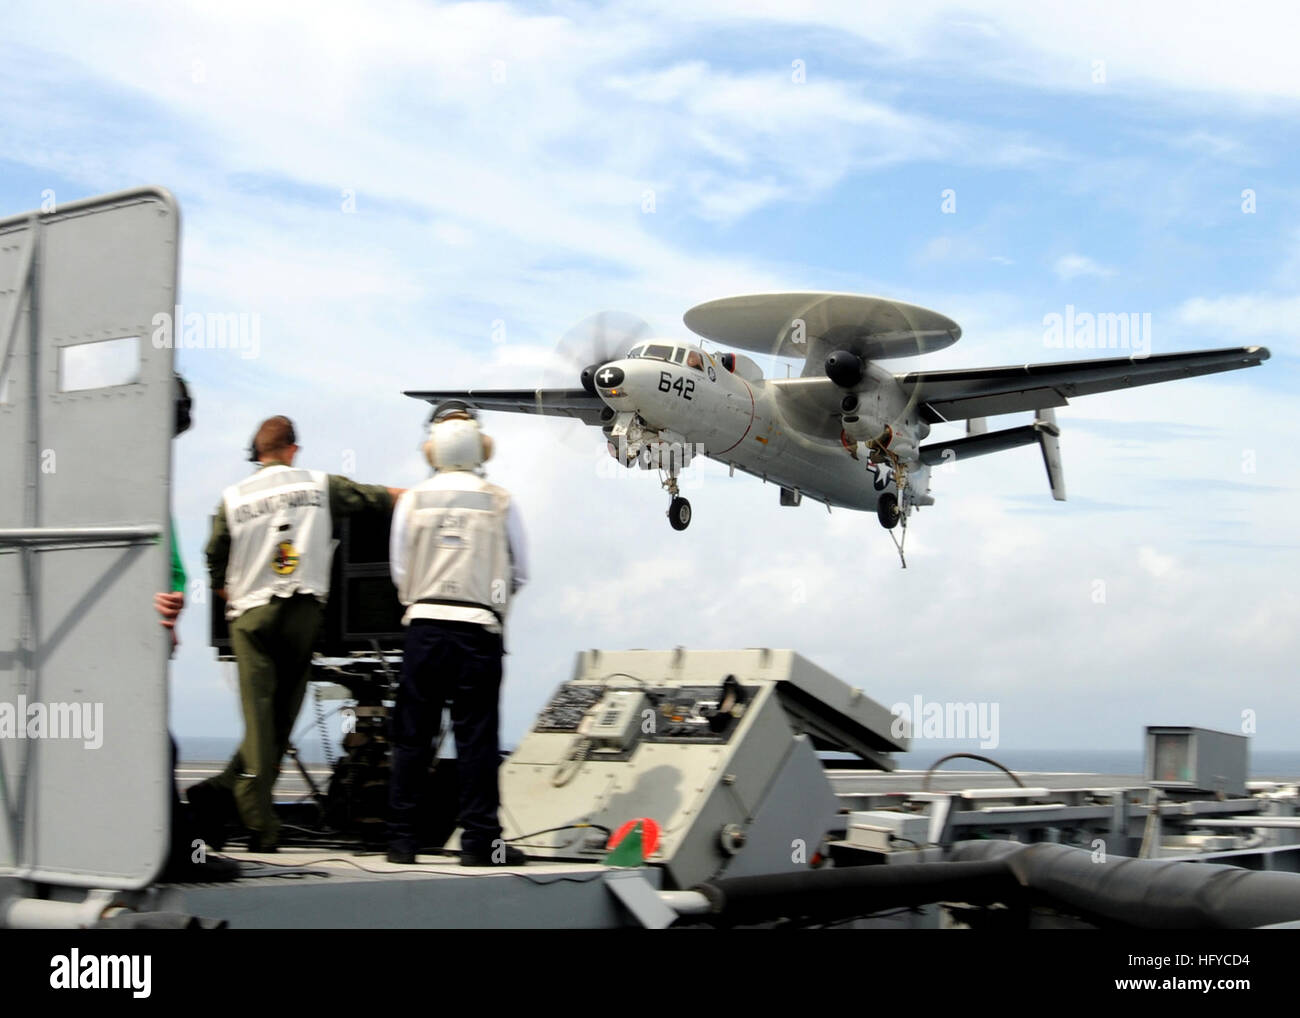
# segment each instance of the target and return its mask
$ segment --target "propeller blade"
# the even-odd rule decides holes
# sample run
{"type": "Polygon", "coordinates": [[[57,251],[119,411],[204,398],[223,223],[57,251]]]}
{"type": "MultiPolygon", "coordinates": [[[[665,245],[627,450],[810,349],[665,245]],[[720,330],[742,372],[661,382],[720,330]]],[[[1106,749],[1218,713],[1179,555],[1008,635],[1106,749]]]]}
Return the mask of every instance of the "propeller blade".
{"type": "MultiPolygon", "coordinates": [[[[544,374],[543,388],[570,389],[580,387],[582,371],[590,367],[596,367],[621,358],[640,340],[651,335],[651,328],[646,321],[631,313],[613,310],[604,310],[591,315],[575,324],[562,334],[548,359],[548,366],[544,374]]],[[[597,446],[603,455],[605,437],[598,432],[585,426],[566,427],[561,424],[547,429],[565,446],[571,450],[585,455],[597,446]]]]}

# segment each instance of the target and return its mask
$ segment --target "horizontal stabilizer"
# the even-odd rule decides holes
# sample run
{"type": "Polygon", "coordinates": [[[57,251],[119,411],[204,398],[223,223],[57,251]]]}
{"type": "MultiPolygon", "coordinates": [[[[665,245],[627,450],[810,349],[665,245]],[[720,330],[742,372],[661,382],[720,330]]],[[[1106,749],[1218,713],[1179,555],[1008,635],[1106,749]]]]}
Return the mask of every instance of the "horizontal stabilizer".
{"type": "Polygon", "coordinates": [[[1041,448],[1054,500],[1064,501],[1066,496],[1059,444],[1059,431],[1052,408],[1043,408],[1037,412],[1035,421],[1030,425],[990,432],[973,430],[966,437],[924,445],[919,450],[921,461],[930,466],[940,466],[960,460],[1008,450],[1037,443],[1041,448]]]}
{"type": "Polygon", "coordinates": [[[985,455],[1033,444],[1039,441],[1039,433],[1034,425],[1026,425],[1021,427],[977,434],[949,441],[928,444],[921,447],[919,451],[923,462],[931,466],[939,466],[972,457],[985,455]]]}

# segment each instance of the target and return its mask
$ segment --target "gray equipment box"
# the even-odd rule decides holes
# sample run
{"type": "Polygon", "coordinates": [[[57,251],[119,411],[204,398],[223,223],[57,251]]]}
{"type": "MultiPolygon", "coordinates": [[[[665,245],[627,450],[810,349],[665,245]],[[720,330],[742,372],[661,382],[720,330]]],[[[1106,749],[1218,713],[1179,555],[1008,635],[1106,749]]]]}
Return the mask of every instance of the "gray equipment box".
{"type": "Polygon", "coordinates": [[[504,836],[535,857],[597,863],[606,855],[606,834],[639,817],[654,820],[663,833],[648,860],[664,868],[669,885],[686,888],[723,872],[729,877],[804,870],[837,817],[838,803],[815,749],[855,752],[869,767],[892,769],[891,753],[907,748],[907,739],[892,735],[893,715],[884,707],[792,651],[754,649],[742,651],[590,651],[578,656],[572,678],[561,686],[500,771],[504,836]]]}
{"type": "Polygon", "coordinates": [[[1220,794],[1226,797],[1240,797],[1246,795],[1246,783],[1249,771],[1247,736],[1187,726],[1147,726],[1146,731],[1146,779],[1151,787],[1182,792],[1220,794]]]}

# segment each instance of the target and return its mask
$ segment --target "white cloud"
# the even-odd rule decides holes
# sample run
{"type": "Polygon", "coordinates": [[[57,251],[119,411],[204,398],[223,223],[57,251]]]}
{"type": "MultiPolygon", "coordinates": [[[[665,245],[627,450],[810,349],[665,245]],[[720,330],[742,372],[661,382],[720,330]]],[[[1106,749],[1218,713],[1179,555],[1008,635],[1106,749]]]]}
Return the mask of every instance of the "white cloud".
{"type": "Polygon", "coordinates": [[[1102,96],[1141,94],[1194,95],[1203,100],[1251,103],[1300,99],[1300,77],[1295,72],[1293,40],[1300,35],[1300,11],[1292,4],[1268,2],[1226,6],[1203,2],[1192,4],[1163,0],[1136,5],[1121,0],[1073,5],[1042,4],[1027,0],[996,0],[981,5],[979,17],[971,17],[969,5],[956,0],[920,4],[903,1],[864,4],[851,0],[832,0],[807,7],[748,0],[714,0],[710,4],[684,0],[655,0],[654,9],[671,18],[712,23],[767,23],[806,27],[815,25],[859,39],[873,47],[872,55],[899,63],[924,62],[970,78],[1002,80],[1024,87],[1090,92],[1102,96]],[[1096,82],[1094,60],[1103,62],[1104,81],[1096,82]]]}
{"type": "Polygon", "coordinates": [[[1114,274],[1114,270],[1098,263],[1089,257],[1073,253],[1058,257],[1053,266],[1053,270],[1059,279],[1067,281],[1075,278],[1087,276],[1106,277],[1114,274]]]}
{"type": "Polygon", "coordinates": [[[1188,151],[1200,156],[1209,156],[1219,160],[1234,159],[1241,159],[1245,153],[1243,146],[1239,141],[1203,130],[1196,130],[1174,137],[1170,142],[1177,148],[1188,151]]]}
{"type": "Polygon", "coordinates": [[[1214,298],[1197,297],[1186,301],[1175,310],[1176,318],[1180,323],[1215,335],[1230,343],[1273,338],[1286,342],[1295,350],[1300,323],[1300,296],[1285,296],[1265,294],[1238,294],[1214,298]]]}
{"type": "Polygon", "coordinates": [[[1138,562],[1142,569],[1157,579],[1167,576],[1174,571],[1177,565],[1176,559],[1172,556],[1162,555],[1153,548],[1145,545],[1138,549],[1138,562]]]}

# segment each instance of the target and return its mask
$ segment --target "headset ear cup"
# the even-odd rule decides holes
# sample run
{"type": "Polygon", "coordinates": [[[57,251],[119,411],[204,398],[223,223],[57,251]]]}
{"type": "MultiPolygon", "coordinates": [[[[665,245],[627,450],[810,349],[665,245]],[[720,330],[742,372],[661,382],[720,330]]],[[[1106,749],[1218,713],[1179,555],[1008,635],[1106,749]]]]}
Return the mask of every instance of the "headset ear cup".
{"type": "Polygon", "coordinates": [[[485,462],[491,458],[494,450],[494,443],[492,437],[486,434],[481,434],[482,461],[485,462]]]}

